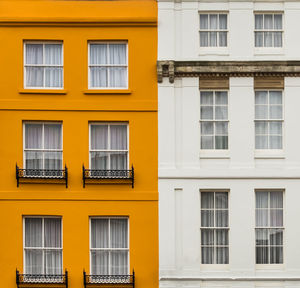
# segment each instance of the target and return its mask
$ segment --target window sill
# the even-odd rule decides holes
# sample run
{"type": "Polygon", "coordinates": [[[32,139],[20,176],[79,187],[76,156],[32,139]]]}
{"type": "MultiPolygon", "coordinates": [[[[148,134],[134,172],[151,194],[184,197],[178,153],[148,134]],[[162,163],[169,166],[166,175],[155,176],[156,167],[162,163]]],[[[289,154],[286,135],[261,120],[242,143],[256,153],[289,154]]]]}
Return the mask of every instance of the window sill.
{"type": "Polygon", "coordinates": [[[228,264],[201,264],[200,270],[203,271],[226,271],[230,269],[230,265],[228,264]]]}
{"type": "Polygon", "coordinates": [[[255,48],[254,51],[254,55],[284,55],[284,51],[282,47],[278,48],[255,48]]]}
{"type": "Polygon", "coordinates": [[[19,93],[22,94],[58,94],[63,95],[67,94],[67,90],[59,89],[55,90],[57,89],[19,89],[19,93]]]}
{"type": "Polygon", "coordinates": [[[267,271],[275,270],[273,271],[283,270],[284,268],[284,264],[256,264],[256,270],[269,270],[267,271]]]}
{"type": "Polygon", "coordinates": [[[87,89],[89,90],[84,90],[83,93],[87,95],[100,94],[130,94],[133,92],[129,89],[97,89],[87,89]]]}
{"type": "Polygon", "coordinates": [[[221,48],[213,47],[208,47],[204,48],[200,48],[199,52],[199,56],[209,55],[224,56],[229,56],[229,52],[228,47],[219,47],[221,48]]]}
{"type": "Polygon", "coordinates": [[[199,158],[202,159],[230,159],[230,155],[228,150],[201,150],[200,153],[199,158]]]}
{"type": "Polygon", "coordinates": [[[254,158],[257,159],[285,159],[285,156],[282,150],[278,150],[270,151],[271,150],[266,151],[262,150],[257,150],[259,151],[255,151],[254,158]]]}

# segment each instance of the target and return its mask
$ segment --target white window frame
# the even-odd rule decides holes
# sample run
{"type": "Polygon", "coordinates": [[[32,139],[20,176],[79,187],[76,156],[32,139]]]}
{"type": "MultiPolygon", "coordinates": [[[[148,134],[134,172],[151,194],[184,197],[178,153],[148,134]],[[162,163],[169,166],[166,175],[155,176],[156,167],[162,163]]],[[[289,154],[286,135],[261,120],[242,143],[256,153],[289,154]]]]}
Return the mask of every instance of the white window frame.
{"type": "MultiPolygon", "coordinates": [[[[255,252],[255,260],[256,269],[259,270],[264,270],[281,269],[284,267],[285,263],[285,242],[286,244],[285,237],[285,190],[283,189],[255,189],[254,205],[255,209],[255,219],[254,223],[255,227],[254,230],[255,252]],[[275,263],[257,264],[256,261],[256,229],[282,229],[283,231],[282,245],[283,261],[282,263],[275,263]],[[283,206],[281,210],[283,211],[283,226],[281,227],[264,226],[258,227],[256,225],[256,210],[258,209],[262,209],[268,210],[268,219],[270,219],[270,213],[271,209],[278,210],[280,210],[280,208],[270,208],[270,192],[280,192],[282,193],[283,201],[283,206]],[[258,192],[268,192],[268,208],[257,208],[256,205],[256,193],[260,193],[258,192]]],[[[266,246],[269,250],[270,249],[271,245],[266,246]]],[[[269,260],[270,258],[270,252],[269,254],[269,260]]]]}
{"type": "Polygon", "coordinates": [[[62,153],[62,157],[61,161],[62,165],[61,165],[60,169],[63,169],[63,123],[61,122],[49,122],[45,121],[41,122],[33,121],[24,121],[23,124],[23,165],[25,170],[26,168],[26,152],[29,151],[38,151],[43,153],[43,156],[42,169],[45,169],[44,162],[44,153],[47,152],[60,152],[62,153]],[[60,124],[61,126],[61,149],[42,149],[36,148],[34,149],[26,148],[25,142],[26,136],[26,130],[25,128],[26,124],[42,124],[42,145],[44,148],[44,125],[47,124],[60,124]]]}
{"type": "MultiPolygon", "coordinates": [[[[210,89],[212,90],[204,89],[200,89],[200,93],[199,97],[200,101],[200,118],[199,122],[200,128],[200,158],[205,156],[210,157],[221,157],[223,156],[227,158],[229,154],[229,131],[229,105],[230,107],[229,98],[229,90],[225,89],[210,89]],[[215,138],[216,134],[210,135],[203,135],[204,136],[214,136],[213,140],[214,148],[210,149],[203,149],[201,146],[201,136],[202,138],[201,127],[201,123],[204,122],[210,122],[214,123],[219,122],[226,122],[228,123],[227,144],[227,149],[216,149],[215,146],[215,138]],[[201,119],[201,107],[204,106],[212,106],[213,108],[213,114],[214,118],[215,118],[215,106],[227,106],[227,120],[219,119],[211,119],[213,120],[207,119],[201,119]],[[215,92],[227,92],[227,105],[215,105],[215,92]],[[213,92],[213,104],[211,105],[202,105],[201,102],[201,92],[213,92]]],[[[220,136],[227,136],[225,135],[217,135],[220,136]]],[[[215,131],[215,124],[214,126],[214,133],[215,131]]]]}
{"type": "MultiPolygon", "coordinates": [[[[27,216],[23,216],[23,260],[24,274],[27,274],[26,267],[26,252],[25,254],[26,249],[39,249],[43,251],[46,250],[60,250],[61,252],[62,267],[61,268],[61,274],[63,274],[63,228],[63,224],[62,217],[60,216],[43,216],[35,215],[31,216],[29,215],[25,215],[27,216]],[[25,219],[28,218],[35,218],[42,219],[42,241],[43,247],[25,247],[25,219]],[[48,247],[44,247],[44,219],[46,219],[47,218],[51,218],[60,219],[61,221],[61,248],[48,247]]],[[[42,253],[43,261],[42,260],[43,270],[43,274],[41,275],[47,275],[49,274],[45,274],[44,259],[44,253],[42,253]]]]}
{"type": "MultiPolygon", "coordinates": [[[[89,248],[90,268],[90,274],[93,275],[92,272],[92,257],[91,255],[92,251],[111,251],[116,250],[120,251],[120,250],[128,252],[127,275],[131,274],[130,273],[130,228],[129,223],[130,225],[129,217],[123,216],[91,216],[93,217],[89,217],[89,248]],[[113,219],[127,219],[127,226],[128,230],[127,232],[128,240],[127,238],[128,248],[92,248],[91,238],[92,233],[91,228],[91,220],[93,219],[108,219],[109,221],[109,231],[108,236],[109,234],[109,241],[108,239],[109,246],[111,246],[110,239],[110,220],[113,219]]],[[[112,275],[111,273],[110,256],[109,259],[108,266],[109,274],[107,275],[112,275]]]]}
{"type": "MultiPolygon", "coordinates": [[[[271,158],[284,158],[284,152],[285,140],[284,142],[285,136],[285,129],[284,125],[285,121],[284,120],[285,116],[284,111],[285,103],[284,89],[255,89],[254,92],[254,140],[255,158],[266,158],[264,157],[271,158]],[[281,92],[282,96],[282,119],[256,119],[255,112],[256,103],[255,100],[255,93],[262,91],[263,91],[268,93],[268,101],[267,105],[269,110],[269,91],[277,91],[281,92]],[[282,148],[280,149],[269,149],[271,148],[263,149],[256,149],[256,137],[255,126],[255,122],[281,122],[282,124],[282,148]]],[[[269,146],[269,139],[268,140],[268,148],[269,146]]],[[[262,104],[257,104],[260,105],[264,105],[262,104]]],[[[269,133],[268,136],[269,137],[269,133]]]]}
{"type": "Polygon", "coordinates": [[[200,50],[211,50],[216,49],[218,52],[218,50],[222,50],[227,51],[229,46],[228,44],[229,36],[228,38],[229,32],[229,12],[227,11],[198,11],[199,31],[198,29],[199,37],[199,44],[200,50]],[[201,29],[200,24],[200,15],[208,15],[208,19],[210,14],[214,14],[218,15],[218,24],[219,22],[219,15],[227,15],[227,29],[219,29],[221,28],[213,29],[201,29]],[[201,41],[200,31],[201,32],[216,32],[217,34],[217,46],[202,46],[200,45],[201,41]],[[226,46],[219,46],[219,32],[226,32],[226,46]]]}
{"type": "Polygon", "coordinates": [[[230,191],[226,189],[206,189],[202,190],[201,188],[200,193],[200,230],[199,228],[200,234],[200,257],[201,269],[204,270],[209,269],[207,270],[214,269],[228,269],[228,268],[230,264],[230,191]],[[214,245],[210,246],[204,246],[207,247],[212,247],[214,250],[214,263],[210,264],[204,263],[202,263],[202,248],[201,233],[202,229],[205,230],[213,230],[214,232],[214,238],[216,242],[216,230],[227,230],[228,236],[228,245],[216,245],[214,242],[214,245]],[[214,212],[214,226],[212,227],[202,227],[201,220],[201,211],[203,210],[213,210],[214,212]],[[226,227],[216,227],[215,224],[216,216],[215,212],[218,210],[227,210],[228,212],[227,217],[228,215],[228,226],[226,227]],[[201,206],[201,193],[214,193],[214,208],[212,209],[202,209],[201,206]],[[217,247],[221,247],[228,248],[228,263],[224,264],[217,264],[216,261],[216,254],[215,252],[217,247]],[[226,209],[215,208],[215,193],[227,193],[228,208],[226,209]]]}
{"type": "Polygon", "coordinates": [[[63,41],[24,41],[23,44],[23,60],[24,58],[23,65],[23,83],[24,89],[34,89],[55,90],[63,90],[64,88],[64,48],[63,41]],[[62,87],[49,87],[45,86],[45,69],[44,69],[43,86],[39,87],[35,87],[27,86],[26,81],[26,67],[40,67],[44,68],[48,67],[55,67],[62,68],[62,87]],[[48,44],[60,44],[62,47],[62,56],[61,54],[62,59],[62,63],[61,65],[57,65],[45,64],[45,55],[44,51],[45,47],[48,44]],[[28,44],[38,44],[43,45],[43,64],[26,64],[26,45],[28,44]]]}
{"type": "MultiPolygon", "coordinates": [[[[129,168],[129,123],[127,122],[90,122],[89,125],[89,165],[90,169],[92,169],[91,166],[92,161],[91,160],[91,152],[127,152],[127,165],[126,170],[130,169],[129,168]],[[127,127],[127,149],[125,150],[108,150],[99,149],[101,150],[95,149],[93,150],[91,147],[92,140],[91,137],[92,137],[91,128],[92,125],[106,126],[106,124],[109,128],[108,129],[108,147],[110,147],[110,126],[117,125],[126,125],[127,127]]],[[[110,158],[109,156],[108,164],[109,168],[108,170],[111,170],[110,162],[110,158]]]]}
{"type": "MultiPolygon", "coordinates": [[[[126,41],[89,41],[88,44],[88,89],[91,90],[119,90],[128,89],[129,84],[129,76],[128,49],[128,42],[126,41]],[[111,86],[103,87],[94,87],[90,85],[90,68],[93,67],[122,67],[127,68],[127,77],[126,81],[127,85],[124,87],[109,87],[111,86]],[[90,64],[90,45],[92,44],[106,44],[107,46],[110,44],[124,44],[126,48],[126,65],[124,64],[90,64]]],[[[108,84],[110,84],[110,73],[108,73],[108,84]]],[[[108,53],[107,57],[109,57],[109,48],[107,49],[108,53]]]]}

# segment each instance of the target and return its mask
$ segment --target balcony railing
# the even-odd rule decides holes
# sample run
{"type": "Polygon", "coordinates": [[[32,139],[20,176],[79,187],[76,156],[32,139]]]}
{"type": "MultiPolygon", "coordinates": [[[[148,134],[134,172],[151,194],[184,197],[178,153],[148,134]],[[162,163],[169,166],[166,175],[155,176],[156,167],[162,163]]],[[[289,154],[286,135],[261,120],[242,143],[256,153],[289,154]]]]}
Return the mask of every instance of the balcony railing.
{"type": "Polygon", "coordinates": [[[129,182],[132,186],[133,189],[134,187],[134,168],[132,165],[131,170],[107,170],[89,169],[85,169],[85,168],[84,164],[82,168],[83,169],[82,173],[83,181],[83,186],[84,188],[87,183],[86,179],[87,181],[88,179],[95,180],[104,180],[108,179],[115,180],[129,180],[129,182]]]}
{"type": "Polygon", "coordinates": [[[119,288],[126,287],[130,287],[134,288],[135,286],[135,274],[134,269],[132,275],[87,275],[86,272],[83,272],[84,282],[84,286],[85,288],[92,287],[96,288],[99,287],[121,287],[119,288]]]}
{"type": "Polygon", "coordinates": [[[64,181],[67,189],[68,187],[68,169],[65,165],[65,169],[58,170],[50,169],[20,169],[17,164],[16,167],[16,174],[17,186],[18,188],[20,183],[20,179],[36,179],[63,180],[63,183],[64,181]]]}
{"type": "Polygon", "coordinates": [[[38,284],[38,287],[54,287],[56,288],[61,287],[68,288],[68,272],[66,269],[65,274],[52,275],[46,274],[20,274],[18,270],[16,270],[16,283],[18,288],[24,288],[37,287],[36,284],[38,284]]]}

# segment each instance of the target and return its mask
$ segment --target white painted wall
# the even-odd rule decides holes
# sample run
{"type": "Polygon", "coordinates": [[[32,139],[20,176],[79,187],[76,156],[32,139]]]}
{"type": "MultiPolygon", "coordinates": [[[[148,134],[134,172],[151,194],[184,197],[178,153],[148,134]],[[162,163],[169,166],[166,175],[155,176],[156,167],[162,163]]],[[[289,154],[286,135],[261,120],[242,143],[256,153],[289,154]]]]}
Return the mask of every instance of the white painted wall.
{"type": "MultiPolygon", "coordinates": [[[[176,78],[172,85],[166,77],[159,87],[159,181],[160,205],[160,287],[166,287],[249,288],[287,287],[292,288],[300,288],[300,208],[300,129],[300,78],[285,78],[284,99],[284,148],[280,153],[259,155],[254,152],[254,89],[252,76],[241,78],[230,78],[229,101],[229,148],[227,153],[205,153],[200,150],[200,98],[198,78],[176,78]],[[201,265],[200,250],[200,189],[229,189],[230,246],[229,264],[221,267],[214,265],[205,268],[201,265]],[[279,189],[284,189],[284,264],[275,268],[271,265],[262,270],[258,269],[255,263],[255,189],[279,189]],[[215,280],[222,277],[222,281],[215,280]]],[[[158,5],[159,25],[158,29],[159,47],[158,54],[159,60],[300,60],[300,42],[298,37],[300,24],[300,2],[201,2],[191,1],[177,3],[160,1],[158,5]],[[281,51],[258,54],[254,48],[254,11],[275,11],[284,11],[284,47],[281,51]],[[198,13],[202,11],[229,11],[229,46],[226,52],[201,51],[199,44],[199,24],[198,13]]]]}

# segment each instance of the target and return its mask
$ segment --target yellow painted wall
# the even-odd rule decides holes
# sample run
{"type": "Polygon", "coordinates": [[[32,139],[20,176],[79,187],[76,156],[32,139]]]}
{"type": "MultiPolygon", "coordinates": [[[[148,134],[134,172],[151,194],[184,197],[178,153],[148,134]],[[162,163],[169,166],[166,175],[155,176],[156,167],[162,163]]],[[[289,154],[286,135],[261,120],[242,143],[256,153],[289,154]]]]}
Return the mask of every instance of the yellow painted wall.
{"type": "Polygon", "coordinates": [[[30,1],[18,0],[0,1],[0,53],[1,57],[0,84],[0,135],[4,135],[1,140],[0,149],[0,221],[6,236],[0,238],[0,267],[1,287],[10,288],[15,287],[15,269],[23,270],[22,216],[27,215],[62,215],[63,231],[63,267],[69,270],[69,287],[83,287],[82,269],[89,271],[89,216],[128,216],[130,229],[130,269],[136,269],[136,287],[158,287],[158,202],[157,179],[157,83],[156,78],[157,22],[157,9],[155,0],[125,1],[78,1],[40,0],[30,1]],[[129,165],[133,164],[135,169],[135,186],[133,190],[130,185],[88,185],[82,188],[82,164],[89,168],[89,123],[94,121],[124,121],[129,123],[129,165]],[[45,184],[22,184],[17,188],[15,176],[15,163],[23,167],[23,121],[61,121],[63,125],[63,161],[69,168],[69,186],[45,184]],[[88,42],[92,40],[121,40],[128,41],[128,49],[129,85],[128,89],[117,94],[105,91],[96,91],[96,95],[87,92],[88,57],[88,42]],[[63,41],[64,65],[64,85],[63,94],[51,93],[54,91],[29,91],[23,88],[23,40],[56,40],[63,41]]]}

